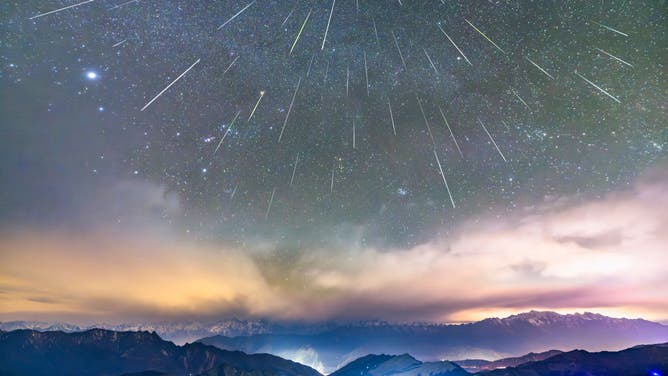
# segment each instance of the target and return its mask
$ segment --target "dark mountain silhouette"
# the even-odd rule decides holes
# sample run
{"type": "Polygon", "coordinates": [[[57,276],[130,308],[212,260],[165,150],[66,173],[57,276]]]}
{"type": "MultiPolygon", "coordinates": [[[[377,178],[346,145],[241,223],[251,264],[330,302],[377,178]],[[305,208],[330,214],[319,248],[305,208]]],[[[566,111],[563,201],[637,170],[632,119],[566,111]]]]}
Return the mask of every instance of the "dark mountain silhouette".
{"type": "Polygon", "coordinates": [[[617,352],[604,352],[592,353],[582,350],[577,350],[559,354],[541,361],[526,363],[513,368],[501,369],[476,373],[477,376],[608,376],[652,376],[665,375],[668,371],[668,343],[663,344],[638,346],[617,352]]]}
{"type": "Polygon", "coordinates": [[[423,362],[419,361],[407,354],[393,356],[389,355],[368,355],[353,361],[330,375],[331,376],[460,376],[470,374],[454,363],[446,361],[432,362],[423,362]]]}
{"type": "Polygon", "coordinates": [[[394,324],[379,322],[363,324],[343,325],[317,333],[307,334],[273,334],[269,333],[233,337],[217,336],[202,338],[199,342],[230,350],[238,350],[249,353],[266,352],[292,359],[300,359],[299,354],[307,351],[312,355],[307,364],[313,365],[321,363],[326,371],[334,371],[351,360],[369,353],[400,354],[407,352],[426,361],[445,359],[480,358],[496,359],[559,348],[565,349],[582,348],[592,351],[625,349],[638,343],[662,343],[668,341],[668,326],[640,319],[621,319],[590,313],[563,315],[552,312],[531,312],[503,318],[492,318],[469,324],[455,325],[421,324],[394,324]]]}
{"type": "Polygon", "coordinates": [[[163,340],[156,333],[140,332],[117,332],[99,329],[95,329],[82,332],[74,333],[52,332],[40,332],[29,330],[18,330],[0,334],[0,375],[18,376],[23,375],[110,375],[133,374],[147,376],[166,374],[180,375],[193,374],[215,375],[220,373],[206,373],[221,365],[226,365],[228,372],[224,375],[247,376],[321,376],[317,371],[306,366],[268,354],[247,355],[241,352],[224,350],[198,343],[179,346],[163,340]]]}
{"type": "Polygon", "coordinates": [[[492,370],[501,368],[514,367],[526,363],[534,361],[540,361],[562,353],[562,351],[556,350],[549,350],[549,351],[538,353],[531,353],[518,357],[503,358],[495,361],[491,361],[476,359],[452,361],[464,369],[470,372],[477,372],[485,370],[492,370]]]}

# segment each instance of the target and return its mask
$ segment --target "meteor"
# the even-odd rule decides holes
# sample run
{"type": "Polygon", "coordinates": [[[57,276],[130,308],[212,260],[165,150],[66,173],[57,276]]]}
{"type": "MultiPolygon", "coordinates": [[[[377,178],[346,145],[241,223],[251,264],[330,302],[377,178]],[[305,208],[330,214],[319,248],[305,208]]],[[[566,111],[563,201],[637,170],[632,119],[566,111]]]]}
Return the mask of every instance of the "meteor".
{"type": "Polygon", "coordinates": [[[595,48],[595,49],[604,54],[617,61],[630,67],[633,67],[633,65],[611,54],[606,51],[599,48],[595,48]]]}
{"type": "Polygon", "coordinates": [[[352,130],[352,143],[353,149],[356,149],[356,129],[355,120],[353,117],[352,130]]]}
{"type": "Polygon", "coordinates": [[[438,106],[439,111],[443,119],[445,124],[448,129],[452,139],[461,157],[464,158],[463,154],[451,128],[440,106],[438,106]]]}
{"type": "Polygon", "coordinates": [[[420,110],[422,115],[431,140],[434,147],[435,148],[436,147],[434,138],[429,124],[425,113],[420,99],[419,96],[416,96],[419,107],[420,110]]]}
{"type": "Polygon", "coordinates": [[[334,9],[335,3],[336,0],[333,0],[331,8],[330,13],[327,24],[322,43],[321,48],[321,50],[324,50],[324,48],[326,41],[327,36],[331,21],[334,9]]]}
{"type": "Polygon", "coordinates": [[[396,130],[395,123],[392,110],[391,103],[388,97],[388,104],[390,116],[393,132],[393,133],[396,137],[396,130]]]}
{"type": "Polygon", "coordinates": [[[604,94],[612,99],[616,102],[621,104],[621,101],[617,98],[602,88],[586,78],[577,72],[574,73],[604,94]]]}
{"type": "Polygon", "coordinates": [[[226,131],[221,139],[218,144],[213,154],[215,155],[216,153],[219,149],[227,135],[229,133],[233,126],[235,122],[239,116],[241,112],[242,111],[238,111],[237,113],[228,127],[226,131]]]}
{"type": "Polygon", "coordinates": [[[248,4],[238,12],[230,18],[217,28],[217,30],[220,30],[221,29],[238,16],[246,10],[256,2],[256,0],[253,0],[252,2],[248,4]]]}
{"type": "Polygon", "coordinates": [[[291,55],[295,47],[298,42],[305,27],[309,19],[312,9],[309,9],[309,11],[292,45],[289,54],[291,55]]]}
{"type": "Polygon", "coordinates": [[[395,45],[398,51],[403,65],[405,69],[407,68],[406,65],[402,52],[400,48],[397,40],[394,31],[391,31],[395,45]]]}
{"type": "Polygon", "coordinates": [[[129,0],[114,6],[110,8],[109,9],[109,10],[113,10],[124,6],[129,4],[138,2],[140,0],[129,0]]]}
{"type": "Polygon", "coordinates": [[[27,19],[31,20],[46,16],[52,14],[53,14],[69,9],[75,8],[92,2],[96,0],[88,0],[78,3],[50,11],[44,13],[38,14],[27,19]]]}
{"type": "Polygon", "coordinates": [[[282,28],[284,25],[288,20],[293,13],[294,11],[294,9],[292,9],[288,14],[284,20],[281,25],[282,28]]]}
{"type": "Polygon", "coordinates": [[[232,68],[232,67],[239,58],[241,56],[237,55],[229,65],[224,71],[222,75],[223,77],[227,72],[228,70],[232,68]]]}
{"type": "Polygon", "coordinates": [[[423,48],[424,53],[426,56],[431,66],[437,75],[438,77],[439,73],[438,70],[435,65],[427,51],[423,48]]]}
{"type": "Polygon", "coordinates": [[[369,96],[369,82],[368,71],[367,58],[366,51],[364,51],[364,66],[365,70],[366,86],[367,96],[369,96]]]}
{"type": "Polygon", "coordinates": [[[529,62],[543,73],[549,77],[550,79],[554,79],[555,78],[551,75],[549,73],[536,63],[534,61],[527,57],[524,58],[529,61],[529,62]]]}
{"type": "Polygon", "coordinates": [[[201,59],[199,59],[194,63],[182,73],[174,80],[161,91],[143,107],[140,111],[142,111],[142,112],[147,108],[165,92],[173,85],[189,72],[189,71],[199,63],[201,59]]]}
{"type": "Polygon", "coordinates": [[[472,66],[472,64],[466,56],[462,51],[450,37],[443,29],[439,24],[438,27],[440,30],[447,38],[465,60],[468,64],[472,66]]]}
{"type": "Polygon", "coordinates": [[[608,26],[595,21],[591,21],[594,23],[608,30],[626,37],[629,35],[618,30],[608,26]]]}
{"type": "Polygon", "coordinates": [[[312,65],[314,61],[316,54],[314,53],[311,58],[307,69],[306,76],[307,77],[309,77],[312,65]]]}
{"type": "Polygon", "coordinates": [[[350,76],[349,65],[347,65],[346,68],[346,96],[350,95],[349,94],[349,80],[350,76]]]}
{"type": "Polygon", "coordinates": [[[289,185],[292,186],[293,186],[293,182],[295,177],[295,175],[299,160],[299,154],[297,154],[294,164],[293,170],[290,181],[289,185]]]}
{"type": "Polygon", "coordinates": [[[507,161],[505,157],[499,148],[497,144],[490,133],[487,129],[484,124],[480,119],[481,118],[477,118],[478,121],[488,136],[490,140],[493,144],[497,151],[504,161],[504,162],[508,162],[507,161]]]}
{"type": "Polygon", "coordinates": [[[301,83],[301,76],[298,81],[298,83],[294,93],[288,110],[279,136],[278,141],[280,144],[281,139],[289,118],[293,105],[301,83]]]}
{"type": "Polygon", "coordinates": [[[435,147],[433,150],[435,158],[436,159],[440,174],[442,178],[447,191],[453,208],[456,208],[456,206],[451,192],[444,173],[437,153],[435,147]]]}
{"type": "Polygon", "coordinates": [[[528,105],[526,101],[523,100],[516,91],[512,88],[511,89],[511,90],[514,96],[530,111],[528,112],[532,112],[532,110],[529,105],[528,105]]]}
{"type": "Polygon", "coordinates": [[[502,49],[493,41],[485,34],[468,20],[466,19],[464,20],[476,31],[481,35],[495,47],[500,51],[505,54],[505,51],[502,49]]]}
{"type": "Polygon", "coordinates": [[[234,188],[232,192],[231,193],[230,197],[230,201],[232,201],[235,195],[238,188],[239,184],[237,183],[234,188]]]}
{"type": "Polygon", "coordinates": [[[375,19],[372,15],[372,21],[373,27],[376,43],[377,44],[379,44],[379,39],[378,32],[375,21],[375,19]]]}
{"type": "Polygon", "coordinates": [[[272,191],[270,199],[268,203],[268,206],[267,210],[265,214],[265,220],[267,220],[272,206],[276,188],[274,187],[272,191]]]}
{"type": "Polygon", "coordinates": [[[250,115],[247,121],[250,122],[250,121],[254,114],[260,103],[260,102],[265,94],[265,92],[263,89],[261,92],[260,90],[260,95],[253,109],[252,110],[250,115]]]}

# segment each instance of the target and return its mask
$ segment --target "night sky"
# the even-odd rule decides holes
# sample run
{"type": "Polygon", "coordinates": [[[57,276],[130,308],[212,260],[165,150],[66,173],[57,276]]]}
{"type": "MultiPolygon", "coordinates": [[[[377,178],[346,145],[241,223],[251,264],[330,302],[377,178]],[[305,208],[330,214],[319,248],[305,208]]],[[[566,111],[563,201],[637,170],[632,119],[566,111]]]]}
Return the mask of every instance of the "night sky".
{"type": "Polygon", "coordinates": [[[95,0],[49,14],[76,1],[29,0],[0,3],[0,180],[0,223],[4,263],[0,271],[0,317],[82,318],[91,316],[117,319],[225,315],[292,318],[377,317],[392,319],[466,320],[484,314],[533,308],[586,309],[667,319],[665,265],[648,260],[666,258],[665,214],[656,208],[668,202],[666,47],[668,43],[668,6],[665,1],[333,1],[95,0]],[[137,294],[138,275],[149,268],[176,285],[197,274],[202,283],[184,287],[176,300],[158,297],[159,285],[137,294]],[[114,271],[90,289],[67,287],[95,275],[88,269],[97,262],[114,271]],[[237,277],[215,276],[218,263],[237,277]]]}

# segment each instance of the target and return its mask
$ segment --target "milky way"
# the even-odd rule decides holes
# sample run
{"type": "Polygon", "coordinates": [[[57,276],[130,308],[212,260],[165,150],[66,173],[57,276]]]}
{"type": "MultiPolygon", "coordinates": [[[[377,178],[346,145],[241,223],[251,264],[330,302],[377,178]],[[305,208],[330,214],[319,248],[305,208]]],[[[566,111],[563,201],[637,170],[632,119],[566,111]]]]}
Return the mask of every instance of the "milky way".
{"type": "MultiPolygon", "coordinates": [[[[566,194],[598,195],[628,184],[641,170],[664,159],[668,141],[666,130],[666,6],[664,2],[382,1],[107,1],[76,2],[35,0],[2,3],[2,137],[3,220],[7,223],[87,223],[81,202],[94,202],[99,189],[122,180],[150,181],[177,195],[183,207],[177,212],[157,209],[161,221],[200,238],[243,242],[258,235],[297,249],[305,243],[324,243],[362,227],[361,243],[409,246],[424,242],[475,214],[492,210],[500,216],[543,197],[566,194]]],[[[112,213],[106,220],[121,224],[128,219],[122,211],[112,213]]]]}

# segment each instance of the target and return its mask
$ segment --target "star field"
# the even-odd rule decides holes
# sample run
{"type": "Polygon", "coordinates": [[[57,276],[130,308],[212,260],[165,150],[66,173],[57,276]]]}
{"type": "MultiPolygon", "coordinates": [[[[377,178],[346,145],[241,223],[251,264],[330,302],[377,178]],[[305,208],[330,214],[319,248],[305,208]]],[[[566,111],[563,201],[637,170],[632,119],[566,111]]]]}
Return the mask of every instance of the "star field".
{"type": "MultiPolygon", "coordinates": [[[[95,1],[38,18],[29,18],[74,2],[34,0],[2,3],[0,79],[2,89],[3,159],[4,202],[3,221],[86,223],[86,217],[76,215],[80,201],[95,202],[96,192],[115,181],[133,180],[158,184],[180,199],[180,211],[157,209],[160,221],[199,238],[233,240],[241,245],[260,236],[294,249],[306,243],[329,245],[354,234],[363,244],[401,246],[418,245],[478,213],[495,212],[499,217],[552,196],[579,194],[597,197],[627,184],[646,168],[666,159],[668,132],[666,126],[666,2],[391,1],[318,1],[95,1]],[[331,11],[331,21],[323,47],[323,39],[331,11]],[[439,155],[442,177],[433,150],[439,155]]],[[[127,213],[111,211],[107,220],[118,225],[127,221],[127,213]]]]}

